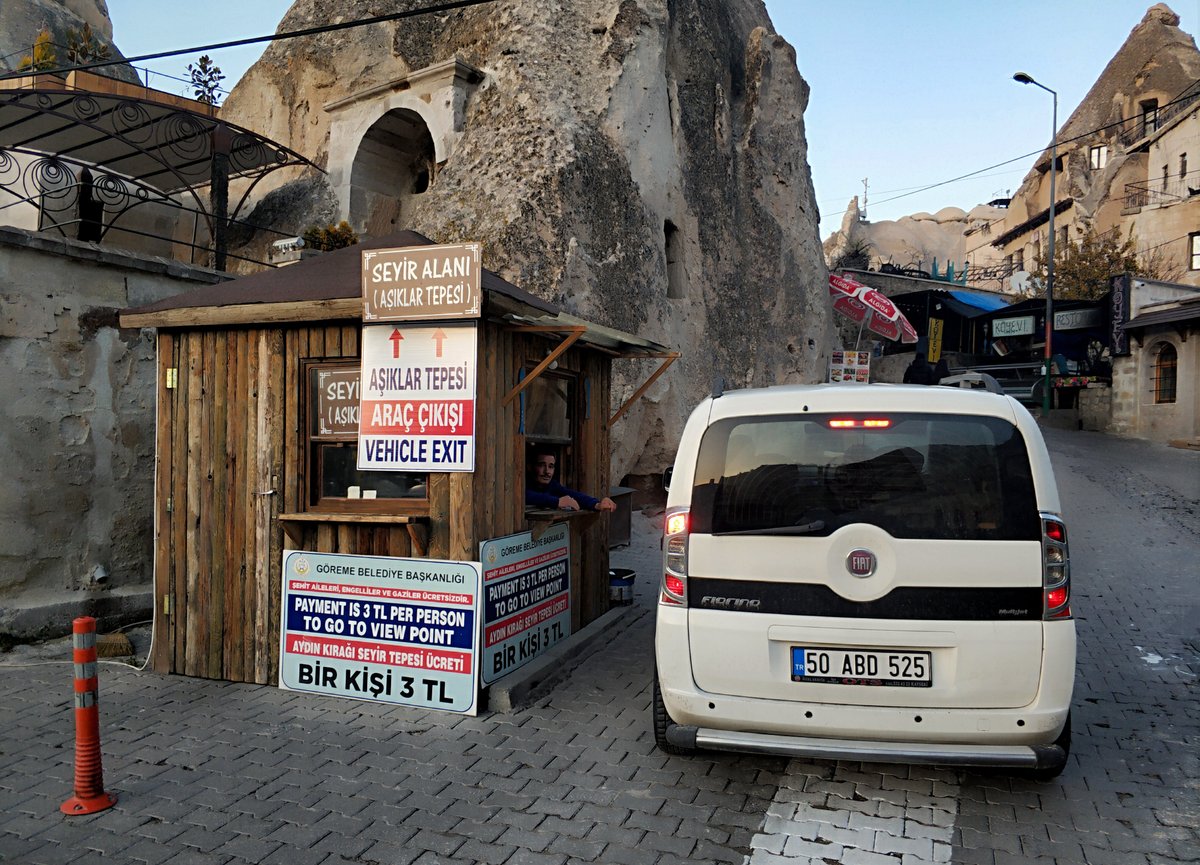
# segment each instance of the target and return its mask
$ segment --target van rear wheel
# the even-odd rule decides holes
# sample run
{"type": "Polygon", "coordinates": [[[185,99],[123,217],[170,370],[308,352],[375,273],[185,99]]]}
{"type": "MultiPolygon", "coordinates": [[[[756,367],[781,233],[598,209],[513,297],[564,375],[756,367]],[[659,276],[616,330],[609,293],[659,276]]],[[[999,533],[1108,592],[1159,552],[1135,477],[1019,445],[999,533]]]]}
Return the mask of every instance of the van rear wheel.
{"type": "Polygon", "coordinates": [[[663,701],[656,667],[653,673],[653,688],[652,711],[653,725],[655,741],[658,748],[665,753],[673,755],[688,755],[694,753],[693,749],[683,748],[668,742],[666,734],[667,728],[673,723],[668,714],[663,701]]]}

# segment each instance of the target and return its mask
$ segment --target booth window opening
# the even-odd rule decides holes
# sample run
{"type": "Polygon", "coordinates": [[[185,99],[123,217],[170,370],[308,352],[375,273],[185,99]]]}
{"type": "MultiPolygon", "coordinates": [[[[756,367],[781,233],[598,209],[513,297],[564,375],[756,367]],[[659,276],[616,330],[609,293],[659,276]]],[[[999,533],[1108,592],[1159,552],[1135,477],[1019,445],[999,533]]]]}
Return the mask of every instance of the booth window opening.
{"type": "MultiPolygon", "coordinates": [[[[525,400],[525,440],[528,445],[548,446],[555,452],[557,460],[557,480],[569,486],[576,481],[574,461],[575,444],[578,439],[578,380],[574,373],[559,371],[546,371],[533,380],[523,393],[525,400]]],[[[535,364],[530,364],[525,372],[527,376],[535,364]]]]}
{"type": "Polygon", "coordinates": [[[428,510],[428,475],[424,473],[363,471],[357,468],[360,370],[359,361],[348,362],[312,362],[307,365],[306,432],[306,471],[307,509],[316,511],[386,513],[428,510]]]}

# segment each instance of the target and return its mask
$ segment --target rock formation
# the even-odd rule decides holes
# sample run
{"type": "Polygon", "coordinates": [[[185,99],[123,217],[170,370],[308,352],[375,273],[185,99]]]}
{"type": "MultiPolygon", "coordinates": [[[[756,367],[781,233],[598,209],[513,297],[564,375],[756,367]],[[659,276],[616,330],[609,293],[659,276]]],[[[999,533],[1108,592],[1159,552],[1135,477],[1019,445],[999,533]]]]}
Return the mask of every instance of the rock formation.
{"type": "MultiPolygon", "coordinates": [[[[66,49],[69,31],[81,32],[85,24],[89,26],[97,41],[109,49],[112,59],[120,59],[121,55],[112,42],[112,26],[105,0],[11,0],[0,4],[0,70],[16,70],[24,57],[30,56],[34,42],[43,29],[49,32],[54,45],[58,65],[67,65],[66,49]]],[[[136,73],[125,63],[96,70],[104,74],[132,82],[137,80],[136,73]]]]}
{"type": "Polygon", "coordinates": [[[1006,211],[1002,208],[979,204],[968,213],[957,207],[944,207],[935,214],[920,212],[892,220],[873,222],[861,222],[858,200],[856,196],[850,201],[839,230],[824,241],[823,248],[830,268],[842,266],[864,269],[878,269],[885,265],[931,272],[935,261],[940,272],[944,273],[948,263],[954,264],[957,273],[961,273],[962,264],[967,258],[969,236],[987,225],[1003,220],[1006,211]]]}
{"type": "MultiPolygon", "coordinates": [[[[482,80],[465,95],[462,129],[451,155],[435,168],[428,189],[403,204],[403,224],[441,242],[482,241],[485,266],[577,315],[676,347],[684,356],[614,430],[613,476],[657,472],[669,464],[684,419],[720,374],[733,386],[820,380],[831,341],[830,317],[803,123],[808,94],[791,46],[773,32],[761,0],[509,0],[456,11],[274,43],[236,86],[221,111],[224,117],[280,141],[323,166],[330,165],[330,104],[454,57],[482,71],[482,80]]],[[[310,174],[268,194],[260,206],[281,211],[276,199],[315,204],[307,209],[289,206],[295,232],[329,217],[330,182],[310,174]]],[[[379,5],[361,0],[297,0],[278,27],[282,31],[376,15],[379,5]]],[[[623,402],[655,364],[616,362],[614,402],[623,402]]],[[[370,230],[368,217],[343,200],[338,205],[360,231],[370,230]]]]}

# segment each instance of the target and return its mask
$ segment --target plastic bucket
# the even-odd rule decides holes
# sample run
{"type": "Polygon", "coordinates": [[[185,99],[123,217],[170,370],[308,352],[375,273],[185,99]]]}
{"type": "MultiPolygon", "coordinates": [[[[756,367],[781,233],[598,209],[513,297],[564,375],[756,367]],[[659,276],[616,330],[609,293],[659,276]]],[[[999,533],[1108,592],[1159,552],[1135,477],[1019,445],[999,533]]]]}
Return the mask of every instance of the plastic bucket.
{"type": "Polygon", "coordinates": [[[633,585],[636,574],[632,569],[615,568],[609,570],[610,586],[610,604],[615,605],[629,605],[633,603],[633,585]]]}

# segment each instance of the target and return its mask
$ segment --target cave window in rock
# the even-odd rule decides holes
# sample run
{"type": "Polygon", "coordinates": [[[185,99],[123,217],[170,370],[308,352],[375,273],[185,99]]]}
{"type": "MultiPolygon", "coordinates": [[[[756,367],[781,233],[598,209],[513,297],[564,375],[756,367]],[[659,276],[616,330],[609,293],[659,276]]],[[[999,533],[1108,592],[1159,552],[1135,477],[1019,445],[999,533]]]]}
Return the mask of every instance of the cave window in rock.
{"type": "Polygon", "coordinates": [[[1169,343],[1162,343],[1159,348],[1154,368],[1154,403],[1159,404],[1176,403],[1177,370],[1178,362],[1176,348],[1169,343]]]}
{"type": "Polygon", "coordinates": [[[1157,130],[1158,126],[1158,103],[1157,98],[1140,102],[1140,107],[1142,115],[1142,131],[1143,135],[1151,133],[1157,130]]]}
{"type": "Polygon", "coordinates": [[[1090,148],[1090,167],[1094,170],[1099,170],[1105,168],[1107,163],[1107,145],[1097,145],[1090,148]]]}
{"type": "Polygon", "coordinates": [[[684,265],[682,242],[678,229],[671,221],[667,220],[664,224],[665,247],[667,267],[667,298],[672,299],[683,299],[686,295],[686,273],[684,265]]]}
{"type": "Polygon", "coordinates": [[[351,175],[350,212],[352,221],[361,226],[367,236],[381,236],[405,227],[415,197],[427,191],[435,181],[437,169],[433,141],[428,128],[421,116],[407,109],[394,109],[377,120],[364,135],[354,159],[351,175]]]}

